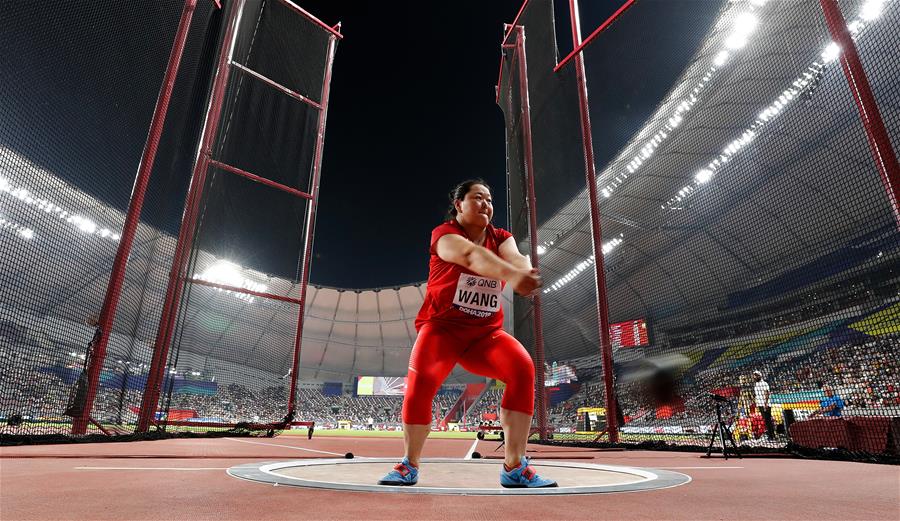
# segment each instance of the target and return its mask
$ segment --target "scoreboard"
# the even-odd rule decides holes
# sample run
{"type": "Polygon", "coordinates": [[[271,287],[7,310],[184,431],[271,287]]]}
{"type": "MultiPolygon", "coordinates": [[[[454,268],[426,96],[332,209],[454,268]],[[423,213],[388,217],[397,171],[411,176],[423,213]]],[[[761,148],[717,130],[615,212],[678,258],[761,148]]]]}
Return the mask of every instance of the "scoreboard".
{"type": "Polygon", "coordinates": [[[610,337],[613,348],[627,348],[645,346],[650,344],[647,325],[645,319],[638,319],[629,321],[612,324],[610,326],[610,337]]]}

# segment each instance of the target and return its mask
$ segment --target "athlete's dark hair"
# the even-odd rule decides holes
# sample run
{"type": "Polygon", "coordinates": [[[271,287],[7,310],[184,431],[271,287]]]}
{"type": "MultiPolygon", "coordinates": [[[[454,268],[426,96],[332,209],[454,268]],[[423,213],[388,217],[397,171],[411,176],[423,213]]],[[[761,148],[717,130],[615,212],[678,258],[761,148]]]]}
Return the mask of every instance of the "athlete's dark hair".
{"type": "Polygon", "coordinates": [[[448,211],[448,218],[453,219],[457,216],[457,212],[455,205],[456,200],[463,200],[473,185],[479,184],[485,186],[489,191],[493,191],[488,184],[482,179],[478,178],[479,179],[470,179],[460,183],[449,192],[449,197],[450,205],[448,211]]]}

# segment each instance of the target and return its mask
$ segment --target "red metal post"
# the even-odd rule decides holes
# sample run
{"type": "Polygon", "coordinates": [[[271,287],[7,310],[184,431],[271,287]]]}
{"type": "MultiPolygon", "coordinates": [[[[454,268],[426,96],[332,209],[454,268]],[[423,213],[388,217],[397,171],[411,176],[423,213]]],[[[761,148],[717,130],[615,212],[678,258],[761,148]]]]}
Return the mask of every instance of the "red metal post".
{"type": "MultiPolygon", "coordinates": [[[[333,64],[337,41],[336,36],[331,36],[328,45],[325,73],[320,97],[322,109],[319,113],[311,190],[312,198],[309,203],[305,234],[303,265],[300,284],[299,310],[291,372],[291,379],[287,415],[292,415],[295,409],[296,387],[299,376],[299,370],[306,297],[309,278],[311,252],[314,238],[316,212],[318,201],[327,113],[333,64]]],[[[336,27],[339,32],[340,28],[340,22],[336,27]]]]}
{"type": "Polygon", "coordinates": [[[138,225],[146,191],[151,175],[182,56],[192,19],[196,6],[197,0],[186,0],[184,5],[162,85],[160,91],[136,178],[123,229],[99,318],[100,334],[90,354],[90,364],[88,368],[86,400],[81,415],[73,419],[72,434],[77,435],[85,434],[98,388],[100,376],[119,301],[126,272],[127,264],[138,225]]]}
{"type": "Polygon", "coordinates": [[[200,202],[205,184],[212,146],[216,136],[226,87],[230,70],[229,64],[239,21],[246,0],[238,0],[231,7],[220,53],[217,69],[203,131],[201,144],[193,172],[169,278],[166,294],[155,343],[153,356],[146,383],[136,432],[146,432],[155,414],[161,386],[164,377],[165,365],[177,315],[184,282],[184,272],[189,259],[190,247],[199,212],[200,202]]]}
{"type": "Polygon", "coordinates": [[[297,197],[307,199],[311,199],[311,195],[302,191],[262,177],[219,161],[214,160],[210,160],[209,165],[250,180],[291,194],[297,197]]]}
{"type": "MultiPolygon", "coordinates": [[[[524,165],[528,182],[527,190],[529,217],[530,253],[533,268],[539,269],[539,259],[537,248],[539,242],[536,209],[536,199],[534,181],[533,146],[532,141],[530,111],[530,100],[528,88],[528,78],[524,27],[518,26],[517,31],[516,51],[518,55],[518,64],[520,99],[522,116],[521,121],[524,150],[524,165]]],[[[548,435],[545,381],[545,360],[543,336],[541,298],[539,294],[533,297],[533,323],[535,339],[536,377],[536,404],[540,440],[546,440],[548,435]]]]}
{"type": "Polygon", "coordinates": [[[299,299],[296,299],[275,294],[264,292],[256,291],[245,288],[212,282],[206,280],[194,278],[186,278],[185,281],[189,283],[200,285],[231,292],[273,300],[296,304],[300,303],[299,299]]]}
{"type": "Polygon", "coordinates": [[[836,0],[820,0],[828,28],[833,39],[841,50],[840,61],[851,92],[856,103],[876,167],[879,173],[895,218],[900,226],[900,167],[889,137],[853,40],[847,28],[846,23],[836,0]]]}
{"type": "MultiPolygon", "coordinates": [[[[586,181],[589,197],[595,272],[597,291],[597,309],[600,344],[605,385],[607,430],[610,442],[614,443],[618,442],[618,428],[614,382],[612,349],[609,330],[609,316],[604,258],[602,248],[602,237],[597,188],[596,169],[593,150],[592,135],[583,55],[580,51],[574,58],[575,62],[585,165],[586,181]]],[[[580,17],[577,0],[569,0],[572,35],[574,47],[579,48],[581,41],[580,17]]]]}

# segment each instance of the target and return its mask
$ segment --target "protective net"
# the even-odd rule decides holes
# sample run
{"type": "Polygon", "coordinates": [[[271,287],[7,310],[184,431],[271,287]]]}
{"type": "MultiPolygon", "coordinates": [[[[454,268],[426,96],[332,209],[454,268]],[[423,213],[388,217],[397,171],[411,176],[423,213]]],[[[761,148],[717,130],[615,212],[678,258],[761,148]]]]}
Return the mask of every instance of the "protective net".
{"type": "MultiPolygon", "coordinates": [[[[585,184],[576,59],[552,71],[562,59],[556,45],[571,33],[568,18],[556,24],[551,1],[528,1],[518,23],[526,43],[533,154],[521,145],[521,108],[516,107],[517,76],[507,67],[501,77],[499,102],[506,115],[512,229],[526,252],[530,247],[526,206],[535,206],[539,260],[546,284],[540,299],[548,420],[554,442],[606,443],[609,405],[619,404],[618,441],[631,445],[708,448],[721,451],[723,441],[745,450],[785,450],[864,457],[897,455],[900,438],[900,323],[897,282],[898,222],[886,189],[897,176],[899,70],[892,57],[899,43],[900,5],[896,1],[698,2],[635,2],[582,51],[602,233],[615,393],[608,402],[603,371],[589,197],[585,184]],[[853,40],[866,75],[849,68],[847,46],[838,46],[841,26],[853,40]],[[534,164],[535,200],[528,199],[527,163],[534,164]],[[837,8],[845,19],[828,27],[826,13],[833,19],[837,8]],[[872,103],[865,102],[864,83],[871,87],[872,103]],[[841,65],[851,70],[852,88],[841,65]]],[[[516,336],[536,348],[532,302],[516,299],[516,336]]],[[[586,32],[598,27],[609,13],[581,13],[586,32]]]]}
{"type": "Polygon", "coordinates": [[[215,133],[206,166],[200,161],[194,175],[197,189],[183,225],[186,257],[178,279],[169,280],[169,321],[161,321],[155,349],[160,353],[156,373],[143,399],[144,421],[163,429],[230,428],[245,423],[263,431],[287,427],[294,419],[291,384],[295,384],[300,343],[299,322],[308,274],[308,256],[311,248],[313,203],[317,190],[328,76],[336,44],[336,35],[281,1],[247,2],[237,18],[230,67],[219,99],[214,89],[211,106],[221,103],[221,112],[207,120],[207,134],[215,133]],[[155,401],[159,410],[149,415],[155,401]]]}
{"type": "MultiPolygon", "coordinates": [[[[221,124],[211,140],[213,159],[302,192],[310,192],[325,72],[330,65],[328,43],[331,32],[282,1],[198,2],[191,20],[155,162],[123,279],[121,296],[103,359],[91,357],[100,334],[99,320],[141,156],[185,3],[176,0],[146,4],[103,2],[86,7],[63,2],[10,4],[0,15],[1,69],[6,80],[0,88],[0,109],[5,115],[0,129],[0,423],[3,440],[73,432],[73,417],[89,417],[86,434],[133,433],[147,389],[188,189],[197,160],[219,60],[230,21],[237,18],[233,60],[252,72],[233,67],[221,98],[221,124]],[[252,71],[310,98],[318,109],[255,78],[252,71]],[[92,362],[99,365],[98,384],[91,394],[86,376],[92,362]]],[[[232,424],[286,416],[288,372],[298,320],[298,304],[191,284],[181,294],[168,357],[159,364],[160,408],[154,407],[150,419],[157,425],[170,417],[180,420],[212,418],[232,424]]],[[[185,278],[298,299],[309,204],[287,193],[212,167],[203,185],[205,196],[196,199],[197,224],[185,233],[185,278]]]]}

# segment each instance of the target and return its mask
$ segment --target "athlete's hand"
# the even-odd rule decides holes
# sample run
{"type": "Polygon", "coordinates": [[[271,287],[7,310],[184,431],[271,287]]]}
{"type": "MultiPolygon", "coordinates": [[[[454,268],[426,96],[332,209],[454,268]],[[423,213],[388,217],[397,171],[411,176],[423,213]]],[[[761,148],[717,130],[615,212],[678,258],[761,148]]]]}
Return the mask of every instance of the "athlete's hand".
{"type": "Polygon", "coordinates": [[[522,296],[529,297],[533,296],[539,291],[542,286],[542,279],[538,270],[533,268],[531,269],[518,269],[508,282],[512,285],[514,291],[522,296]]]}

